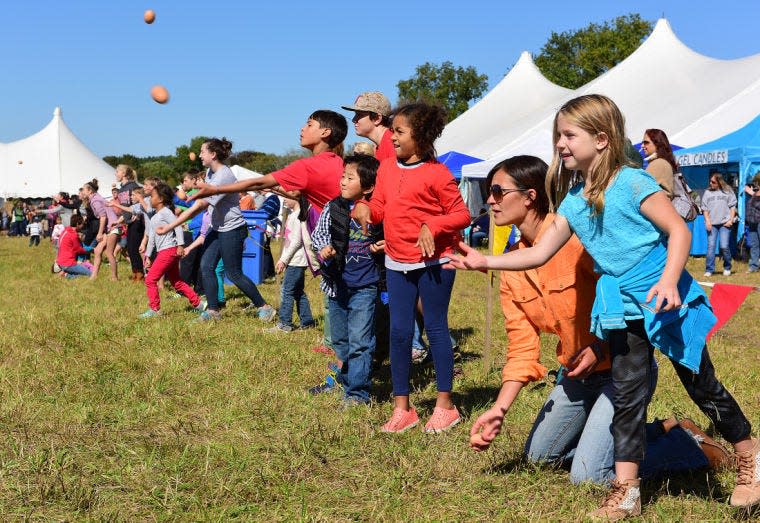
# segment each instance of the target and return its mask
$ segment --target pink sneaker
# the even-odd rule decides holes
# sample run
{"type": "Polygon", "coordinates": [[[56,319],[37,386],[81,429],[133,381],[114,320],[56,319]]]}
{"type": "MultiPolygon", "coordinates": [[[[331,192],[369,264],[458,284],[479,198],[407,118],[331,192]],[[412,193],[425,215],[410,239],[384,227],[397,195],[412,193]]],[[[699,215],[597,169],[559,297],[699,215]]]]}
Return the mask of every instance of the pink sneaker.
{"type": "Polygon", "coordinates": [[[461,418],[456,407],[449,409],[435,407],[432,415],[425,426],[425,432],[430,433],[441,433],[457,425],[461,420],[461,418]]]}
{"type": "Polygon", "coordinates": [[[401,408],[395,408],[391,417],[381,428],[381,432],[388,433],[402,433],[418,425],[419,423],[419,418],[415,409],[411,407],[408,412],[401,408]]]}

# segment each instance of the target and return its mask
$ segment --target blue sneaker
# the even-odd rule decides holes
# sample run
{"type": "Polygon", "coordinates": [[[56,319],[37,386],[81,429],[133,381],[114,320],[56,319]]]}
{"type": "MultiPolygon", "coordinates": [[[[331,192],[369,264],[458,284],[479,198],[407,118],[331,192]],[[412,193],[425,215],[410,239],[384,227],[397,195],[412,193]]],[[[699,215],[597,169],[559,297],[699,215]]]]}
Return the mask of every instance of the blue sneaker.
{"type": "Polygon", "coordinates": [[[141,319],[148,319],[157,317],[161,316],[161,312],[151,309],[149,309],[138,316],[141,319]]]}
{"type": "Polygon", "coordinates": [[[307,391],[312,395],[316,395],[326,393],[331,393],[336,391],[340,389],[340,386],[332,374],[328,374],[322,384],[312,387],[307,391]]]}
{"type": "Polygon", "coordinates": [[[215,321],[221,319],[221,314],[217,311],[210,310],[206,310],[201,312],[199,316],[196,318],[195,322],[202,322],[215,321]]]}
{"type": "Polygon", "coordinates": [[[268,305],[257,308],[257,315],[260,320],[267,322],[273,321],[276,315],[276,310],[272,307],[268,305]]]}

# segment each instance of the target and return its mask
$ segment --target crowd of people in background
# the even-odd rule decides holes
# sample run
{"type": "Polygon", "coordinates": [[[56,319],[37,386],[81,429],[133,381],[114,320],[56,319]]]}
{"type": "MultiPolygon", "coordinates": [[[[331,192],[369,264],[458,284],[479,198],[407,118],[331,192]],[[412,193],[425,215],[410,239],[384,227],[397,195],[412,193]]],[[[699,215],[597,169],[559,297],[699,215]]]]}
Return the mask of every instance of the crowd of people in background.
{"type": "MultiPolygon", "coordinates": [[[[134,282],[145,282],[148,308],[138,316],[144,321],[162,316],[160,293],[163,279],[187,299],[199,322],[219,321],[226,306],[224,277],[233,283],[251,303],[245,309],[263,322],[278,321],[264,332],[279,335],[317,327],[305,286],[307,274],[320,275],[325,309],[320,351],[335,355],[323,382],[309,389],[310,394],[338,393],[344,408],[371,404],[373,374],[386,332],[394,407],[380,431],[399,434],[417,426],[421,419],[411,399],[410,376],[413,363],[422,360],[420,337],[426,332],[438,396],[423,429],[427,434],[448,431],[463,420],[453,398],[456,341],[449,334],[448,311],[457,270],[501,269],[501,295],[509,341],[501,391],[493,407],[478,418],[471,430],[470,447],[483,452],[500,432],[504,418],[523,386],[547,375],[540,358],[540,332],[558,335],[557,358],[561,365],[557,385],[538,416],[525,447],[525,458],[536,463],[570,464],[572,482],[590,481],[612,486],[608,497],[590,517],[613,520],[640,514],[640,478],[680,470],[725,466],[731,461],[728,451],[690,420],[673,418],[646,424],[646,409],[658,383],[654,347],[670,359],[685,390],[735,450],[739,478],[730,503],[744,507],[760,502],[760,445],[740,407],[716,377],[704,338],[715,320],[706,296],[684,268],[689,250],[688,219],[671,202],[684,192],[666,133],[648,128],[641,142],[647,170],[625,136],[623,116],[612,100],[596,94],[572,99],[558,111],[553,125],[554,157],[551,166],[532,156],[518,156],[495,165],[485,183],[494,224],[517,226],[522,234],[505,255],[485,256],[475,248],[487,237],[490,224],[484,211],[473,221],[452,174],[436,158],[434,143],[446,125],[444,111],[420,101],[392,109],[384,94],[367,91],[348,106],[357,136],[369,139],[344,156],[347,119],[334,111],[318,110],[309,115],[300,132],[300,144],[312,154],[268,175],[239,181],[226,164],[233,143],[213,137],[202,144],[199,156],[206,171],[187,171],[177,189],[154,177],[138,185],[133,168],[119,164],[110,201],[102,198],[97,179],[84,184],[75,197],[60,192],[45,206],[16,203],[7,215],[10,235],[29,234],[31,247],[47,234],[58,251],[53,269],[63,277],[98,276],[105,256],[112,281],[118,279],[118,253],[127,253],[134,282]],[[255,208],[265,212],[268,224],[283,231],[283,249],[275,264],[267,234],[263,246],[265,279],[282,274],[279,311],[267,301],[241,265],[249,230],[242,211],[255,208]],[[461,241],[461,230],[472,228],[469,245],[461,241]],[[279,221],[281,198],[287,210],[283,224],[279,221]]],[[[727,237],[736,220],[736,194],[716,172],[700,202],[709,238],[705,277],[713,274],[716,241],[720,243],[724,275],[732,273],[727,237]]],[[[758,272],[760,207],[759,178],[747,187],[751,253],[749,272],[758,272]]]]}

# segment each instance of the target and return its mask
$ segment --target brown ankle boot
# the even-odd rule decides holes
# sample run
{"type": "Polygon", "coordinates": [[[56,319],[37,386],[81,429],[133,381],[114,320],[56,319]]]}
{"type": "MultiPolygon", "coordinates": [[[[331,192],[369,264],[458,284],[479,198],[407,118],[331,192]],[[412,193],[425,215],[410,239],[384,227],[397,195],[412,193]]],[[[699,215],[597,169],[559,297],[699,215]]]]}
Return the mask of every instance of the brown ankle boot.
{"type": "Polygon", "coordinates": [[[623,481],[613,480],[611,484],[611,489],[600,508],[588,514],[589,518],[597,520],[610,521],[618,521],[633,516],[637,516],[641,514],[640,485],[640,479],[630,479],[623,481]]]}
{"type": "Polygon", "coordinates": [[[679,425],[690,433],[699,444],[708,461],[709,468],[713,470],[718,470],[730,464],[730,455],[727,449],[710,437],[690,419],[685,418],[679,421],[679,425]]]}
{"type": "Polygon", "coordinates": [[[760,501],[760,440],[753,439],[754,444],[751,450],[744,452],[736,452],[736,457],[738,472],[736,485],[730,499],[730,505],[737,507],[749,507],[756,504],[760,501]]]}

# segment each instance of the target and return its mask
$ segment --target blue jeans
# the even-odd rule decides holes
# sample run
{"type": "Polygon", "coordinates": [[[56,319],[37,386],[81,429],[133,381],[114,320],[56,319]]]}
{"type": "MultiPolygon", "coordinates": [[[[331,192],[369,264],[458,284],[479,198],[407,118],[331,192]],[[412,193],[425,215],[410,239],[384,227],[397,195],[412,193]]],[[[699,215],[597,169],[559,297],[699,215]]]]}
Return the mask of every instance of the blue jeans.
{"type": "Polygon", "coordinates": [[[244,293],[253,303],[257,308],[266,304],[257,287],[242,271],[242,257],[244,242],[248,235],[248,231],[246,225],[230,231],[222,232],[212,230],[206,237],[204,244],[205,248],[201,261],[200,268],[209,309],[214,310],[219,310],[218,291],[218,285],[216,271],[219,260],[223,260],[226,277],[244,293]]]}
{"type": "Polygon", "coordinates": [[[758,231],[759,224],[748,224],[748,231],[747,236],[750,249],[749,269],[753,271],[760,270],[760,235],[758,231]]]}
{"type": "Polygon", "coordinates": [[[287,266],[284,272],[284,276],[281,287],[281,303],[279,311],[279,315],[280,323],[290,327],[294,327],[292,320],[293,306],[295,302],[300,320],[300,326],[303,328],[313,326],[314,322],[311,311],[308,297],[304,291],[305,267],[301,267],[287,266]]]}
{"type": "MultiPolygon", "coordinates": [[[[563,377],[559,381],[539,413],[526,444],[525,453],[529,461],[560,464],[570,462],[570,481],[575,484],[587,481],[600,484],[606,484],[615,477],[614,462],[614,445],[612,432],[613,404],[613,389],[611,372],[601,372],[582,380],[563,377]]],[[[708,465],[707,459],[696,440],[679,426],[664,434],[659,423],[646,424],[646,451],[644,460],[640,462],[639,476],[644,479],[655,477],[664,473],[704,468],[708,465]]],[[[653,364],[651,392],[656,385],[657,367],[653,364]]]]}
{"type": "Polygon", "coordinates": [[[67,278],[71,278],[79,276],[91,276],[91,271],[85,267],[79,264],[75,264],[71,266],[61,266],[61,270],[65,273],[67,278]]]}
{"type": "Polygon", "coordinates": [[[438,392],[451,392],[453,382],[453,352],[448,327],[448,309],[456,271],[443,269],[440,264],[405,272],[387,269],[386,278],[389,297],[391,374],[394,396],[408,396],[411,364],[411,346],[414,329],[416,305],[418,297],[422,299],[424,324],[428,337],[436,375],[436,384],[438,392]]]}
{"type": "Polygon", "coordinates": [[[715,266],[716,241],[719,237],[720,252],[723,259],[723,266],[724,270],[731,270],[732,261],[729,243],[731,228],[720,225],[713,224],[708,236],[708,242],[706,256],[706,272],[715,272],[715,266]]]}
{"type": "Polygon", "coordinates": [[[372,360],[376,342],[375,335],[375,302],[377,295],[377,286],[373,284],[358,288],[350,288],[338,283],[336,296],[329,299],[329,311],[332,343],[337,357],[343,364],[336,378],[343,387],[346,399],[352,399],[364,403],[369,402],[371,383],[372,360]]]}

